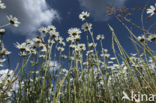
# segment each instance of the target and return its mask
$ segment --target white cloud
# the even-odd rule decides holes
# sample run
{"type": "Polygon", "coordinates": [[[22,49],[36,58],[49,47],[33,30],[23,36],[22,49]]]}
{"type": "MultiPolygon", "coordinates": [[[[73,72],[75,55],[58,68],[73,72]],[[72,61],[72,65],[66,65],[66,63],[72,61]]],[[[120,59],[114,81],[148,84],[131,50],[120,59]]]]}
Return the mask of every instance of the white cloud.
{"type": "Polygon", "coordinates": [[[95,20],[100,21],[105,21],[109,19],[109,17],[107,15],[107,7],[110,6],[116,7],[118,8],[122,7],[122,4],[123,6],[126,0],[79,0],[80,3],[82,7],[83,7],[89,11],[94,18],[95,20]]]}
{"type": "Polygon", "coordinates": [[[19,27],[18,28],[14,28],[11,30],[17,31],[21,33],[27,34],[25,33],[31,33],[35,31],[43,24],[47,25],[52,23],[51,22],[55,19],[60,17],[59,16],[56,10],[53,9],[48,6],[46,0],[3,0],[3,1],[6,5],[7,6],[6,9],[0,11],[0,24],[5,23],[6,23],[7,19],[6,20],[6,15],[12,14],[14,16],[18,18],[21,23],[19,27]]]}

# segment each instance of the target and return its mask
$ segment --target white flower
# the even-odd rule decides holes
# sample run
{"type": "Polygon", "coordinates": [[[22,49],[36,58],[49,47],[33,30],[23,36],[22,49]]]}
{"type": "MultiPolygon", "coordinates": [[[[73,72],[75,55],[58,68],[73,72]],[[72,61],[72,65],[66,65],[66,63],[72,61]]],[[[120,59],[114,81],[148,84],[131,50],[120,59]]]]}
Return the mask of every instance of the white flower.
{"type": "Polygon", "coordinates": [[[42,27],[38,30],[43,34],[46,34],[48,32],[46,27],[42,27]]]}
{"type": "Polygon", "coordinates": [[[49,38],[48,43],[50,44],[54,44],[56,42],[54,40],[50,40],[49,38]]]}
{"type": "Polygon", "coordinates": [[[4,55],[8,55],[12,53],[5,48],[3,46],[1,52],[0,50],[0,55],[3,56],[4,55]]]}
{"type": "Polygon", "coordinates": [[[64,59],[66,59],[68,57],[65,55],[60,56],[64,59]]]}
{"type": "Polygon", "coordinates": [[[58,51],[63,52],[64,50],[65,49],[61,47],[57,47],[57,49],[58,51]]]}
{"type": "Polygon", "coordinates": [[[45,45],[44,45],[41,51],[43,52],[47,52],[48,51],[45,45]]]}
{"type": "Polygon", "coordinates": [[[86,49],[85,44],[78,44],[77,48],[75,48],[79,51],[85,51],[86,49]]]}
{"type": "Polygon", "coordinates": [[[44,48],[45,46],[45,44],[41,43],[39,43],[38,47],[40,48],[44,48]]]}
{"type": "Polygon", "coordinates": [[[30,53],[36,55],[37,51],[36,53],[36,50],[31,48],[30,51],[30,53]]]}
{"type": "Polygon", "coordinates": [[[153,34],[149,35],[148,40],[151,42],[156,40],[156,35],[151,35],[153,34]]]}
{"type": "Polygon", "coordinates": [[[4,55],[8,55],[12,53],[5,48],[2,49],[2,50],[4,53],[4,55]]]}
{"type": "Polygon", "coordinates": [[[81,38],[80,35],[76,35],[74,38],[75,41],[80,41],[81,38]]]}
{"type": "Polygon", "coordinates": [[[55,37],[59,36],[59,32],[54,31],[50,31],[49,33],[51,37],[55,38],[55,37]]]}
{"type": "Polygon", "coordinates": [[[56,29],[56,27],[52,25],[50,25],[49,27],[48,25],[48,30],[51,31],[55,31],[56,29]]]}
{"type": "Polygon", "coordinates": [[[63,38],[61,36],[57,36],[55,39],[56,41],[61,42],[63,41],[63,38]]]}
{"type": "Polygon", "coordinates": [[[27,56],[27,53],[25,52],[20,52],[19,55],[25,57],[23,56],[27,56]]]}
{"type": "Polygon", "coordinates": [[[84,12],[84,11],[79,15],[79,19],[81,19],[83,21],[88,17],[91,15],[87,12],[84,12]]]}
{"type": "Polygon", "coordinates": [[[92,28],[92,24],[87,22],[83,24],[81,28],[82,28],[82,30],[86,31],[90,31],[92,28]]]}
{"type": "Polygon", "coordinates": [[[73,60],[74,60],[74,57],[71,57],[68,59],[73,60]]]}
{"type": "Polygon", "coordinates": [[[101,80],[100,83],[100,85],[104,85],[104,81],[101,80]]]}
{"type": "Polygon", "coordinates": [[[10,24],[15,25],[13,26],[18,27],[20,23],[18,20],[18,18],[14,17],[11,15],[7,16],[8,19],[10,24]]]}
{"type": "Polygon", "coordinates": [[[34,46],[34,41],[33,41],[29,39],[27,39],[26,42],[28,45],[33,46],[34,46]]]}
{"type": "Polygon", "coordinates": [[[75,49],[76,47],[76,45],[72,44],[68,46],[70,47],[68,48],[75,49]]]}
{"type": "Polygon", "coordinates": [[[0,59],[0,63],[2,63],[6,61],[6,59],[0,59]]]}
{"type": "Polygon", "coordinates": [[[21,50],[21,51],[26,50],[24,51],[30,52],[30,46],[25,43],[26,42],[19,44],[17,41],[15,45],[16,47],[17,48],[21,50]]]}
{"type": "Polygon", "coordinates": [[[99,40],[103,40],[104,38],[104,36],[102,35],[97,35],[96,39],[99,40]]]}
{"type": "Polygon", "coordinates": [[[69,37],[65,40],[70,43],[74,42],[74,37],[72,36],[69,37]]]}
{"type": "Polygon", "coordinates": [[[145,36],[144,35],[142,36],[138,36],[138,39],[140,42],[144,42],[145,40],[145,36]]]}
{"type": "Polygon", "coordinates": [[[107,53],[109,51],[106,49],[102,49],[102,53],[107,53]]]}
{"type": "Polygon", "coordinates": [[[43,40],[40,38],[37,37],[32,40],[37,43],[41,43],[43,40]]]}
{"type": "Polygon", "coordinates": [[[93,53],[95,52],[93,50],[89,50],[88,52],[87,50],[86,56],[88,56],[92,54],[93,53]]]}
{"type": "Polygon", "coordinates": [[[110,54],[101,54],[101,57],[105,58],[109,58],[110,56],[110,54]]]}
{"type": "Polygon", "coordinates": [[[89,43],[88,46],[92,48],[92,47],[96,47],[98,45],[95,43],[89,43]]]}
{"type": "Polygon", "coordinates": [[[0,29],[0,34],[3,35],[5,34],[5,29],[0,29]]]}
{"type": "Polygon", "coordinates": [[[0,83],[4,82],[2,83],[9,83],[7,82],[11,79],[10,76],[13,75],[13,71],[8,69],[2,69],[4,70],[0,70],[0,83]],[[5,82],[2,81],[5,80],[5,82]],[[6,77],[7,77],[7,78],[6,79],[6,77]]]}
{"type": "Polygon", "coordinates": [[[149,15],[152,16],[156,13],[156,4],[155,2],[155,6],[151,5],[150,8],[147,9],[147,14],[151,14],[149,15]]]}
{"type": "Polygon", "coordinates": [[[69,71],[65,69],[62,69],[63,74],[64,73],[67,73],[69,71]]]}
{"type": "Polygon", "coordinates": [[[131,53],[131,56],[134,57],[138,54],[135,53],[131,53]]]}
{"type": "Polygon", "coordinates": [[[1,0],[0,1],[0,9],[5,9],[6,7],[4,3],[3,4],[1,0]]]}
{"type": "Polygon", "coordinates": [[[80,34],[81,32],[82,31],[78,28],[71,28],[68,30],[68,34],[72,35],[70,36],[75,36],[80,34]]]}
{"type": "Polygon", "coordinates": [[[114,57],[109,58],[113,61],[117,59],[114,57]]]}
{"type": "Polygon", "coordinates": [[[108,61],[108,64],[113,64],[113,61],[108,61]]]}
{"type": "Polygon", "coordinates": [[[65,46],[66,45],[65,42],[61,41],[60,43],[59,41],[60,45],[65,46]]]}
{"type": "Polygon", "coordinates": [[[46,58],[46,55],[41,55],[38,57],[42,58],[46,58]]]}

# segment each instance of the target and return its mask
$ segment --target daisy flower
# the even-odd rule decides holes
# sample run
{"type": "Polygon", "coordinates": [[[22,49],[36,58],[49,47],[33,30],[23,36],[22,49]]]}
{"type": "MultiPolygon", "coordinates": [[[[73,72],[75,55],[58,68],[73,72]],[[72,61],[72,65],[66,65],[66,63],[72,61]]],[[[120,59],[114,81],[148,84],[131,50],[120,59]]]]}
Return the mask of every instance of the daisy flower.
{"type": "Polygon", "coordinates": [[[68,57],[65,55],[60,56],[64,59],[66,59],[68,57]]]}
{"type": "Polygon", "coordinates": [[[87,22],[83,24],[81,28],[82,28],[82,30],[86,31],[90,31],[92,28],[92,24],[91,23],[87,23],[87,22]]]}
{"type": "Polygon", "coordinates": [[[84,12],[84,11],[79,15],[79,19],[81,19],[83,21],[88,17],[91,15],[87,12],[84,12]]]}
{"type": "Polygon", "coordinates": [[[36,43],[42,43],[44,41],[40,38],[36,37],[37,38],[33,38],[33,41],[36,43]]]}
{"type": "Polygon", "coordinates": [[[54,31],[50,31],[49,34],[52,38],[54,38],[58,36],[59,36],[59,32],[54,31]]]}
{"type": "Polygon", "coordinates": [[[78,28],[71,28],[68,30],[68,34],[72,35],[70,36],[75,36],[80,34],[81,32],[82,31],[78,28]]]}
{"type": "Polygon", "coordinates": [[[57,47],[57,49],[59,52],[63,52],[64,50],[64,48],[62,47],[57,47]]]}
{"type": "Polygon", "coordinates": [[[47,52],[48,51],[45,45],[44,45],[41,50],[41,52],[47,52]]]}
{"type": "Polygon", "coordinates": [[[11,15],[7,16],[8,19],[10,24],[15,25],[13,26],[18,27],[20,23],[18,20],[18,18],[14,17],[11,15]]]}
{"type": "Polygon", "coordinates": [[[103,40],[104,38],[104,36],[102,35],[97,35],[96,39],[99,40],[103,40]]]}
{"type": "Polygon", "coordinates": [[[98,45],[95,43],[89,43],[88,46],[92,48],[92,47],[96,47],[98,45]]]}
{"type": "Polygon", "coordinates": [[[0,52],[1,55],[7,55],[11,54],[11,52],[7,50],[7,49],[3,47],[1,51],[0,52]]]}
{"type": "Polygon", "coordinates": [[[50,44],[54,44],[56,42],[54,40],[50,40],[49,38],[48,43],[50,44]]]}
{"type": "Polygon", "coordinates": [[[16,42],[16,45],[15,43],[16,48],[17,48],[23,51],[24,49],[25,51],[27,46],[25,42],[20,44],[21,43],[16,42]]]}
{"type": "Polygon", "coordinates": [[[144,35],[142,36],[138,36],[138,39],[140,42],[144,42],[145,40],[145,36],[144,35]]]}
{"type": "Polygon", "coordinates": [[[74,38],[74,40],[78,42],[78,40],[79,42],[81,38],[80,35],[76,35],[74,38]]]}
{"type": "Polygon", "coordinates": [[[100,56],[105,58],[109,58],[110,56],[110,54],[101,54],[100,56]]]}
{"type": "Polygon", "coordinates": [[[74,42],[74,37],[71,36],[67,38],[66,41],[70,43],[74,42]]]}
{"type": "Polygon", "coordinates": [[[4,3],[3,4],[1,0],[0,1],[0,7],[1,9],[5,9],[6,7],[4,3]]]}
{"type": "Polygon", "coordinates": [[[29,39],[27,39],[26,42],[28,45],[33,46],[34,46],[34,41],[29,39]]]}
{"type": "Polygon", "coordinates": [[[147,9],[147,14],[151,14],[149,15],[152,16],[156,13],[156,2],[154,6],[153,5],[149,6],[151,7],[147,9]]]}
{"type": "Polygon", "coordinates": [[[46,55],[39,55],[40,58],[46,58],[46,55]]]}
{"type": "Polygon", "coordinates": [[[102,53],[107,53],[109,51],[106,49],[102,49],[102,53]]]}
{"type": "Polygon", "coordinates": [[[39,43],[38,47],[40,48],[44,48],[45,46],[45,44],[41,43],[39,43]]]}
{"type": "Polygon", "coordinates": [[[85,51],[86,49],[86,48],[85,44],[78,44],[77,48],[79,52],[80,51],[85,51]]]}
{"type": "Polygon", "coordinates": [[[68,48],[75,49],[76,47],[76,45],[72,44],[68,46],[70,47],[68,48]]]}
{"type": "Polygon", "coordinates": [[[58,42],[62,42],[63,40],[64,39],[60,36],[58,36],[54,39],[58,42]]]}
{"type": "Polygon", "coordinates": [[[92,54],[93,53],[95,52],[92,50],[90,50],[86,52],[86,56],[88,56],[92,54]]]}
{"type": "Polygon", "coordinates": [[[20,56],[24,57],[28,55],[27,54],[26,52],[20,52],[19,55],[20,56]]]}
{"type": "Polygon", "coordinates": [[[114,57],[109,58],[113,61],[117,59],[114,57]]]}
{"type": "Polygon", "coordinates": [[[112,61],[108,61],[108,64],[113,64],[113,62],[112,61]]]}
{"type": "Polygon", "coordinates": [[[148,40],[151,42],[156,40],[156,35],[149,35],[148,40]]]}
{"type": "Polygon", "coordinates": [[[50,25],[49,27],[48,25],[48,30],[51,31],[55,31],[56,29],[56,27],[52,25],[50,25]]]}
{"type": "Polygon", "coordinates": [[[60,43],[59,41],[60,45],[65,46],[66,45],[65,42],[61,41],[60,43]]]}
{"type": "Polygon", "coordinates": [[[5,29],[0,29],[0,34],[3,35],[5,34],[5,29]]]}
{"type": "Polygon", "coordinates": [[[30,50],[30,54],[36,55],[37,54],[36,50],[31,48],[30,50]]]}
{"type": "Polygon", "coordinates": [[[38,30],[43,34],[46,34],[48,31],[46,27],[42,27],[38,30]]]}

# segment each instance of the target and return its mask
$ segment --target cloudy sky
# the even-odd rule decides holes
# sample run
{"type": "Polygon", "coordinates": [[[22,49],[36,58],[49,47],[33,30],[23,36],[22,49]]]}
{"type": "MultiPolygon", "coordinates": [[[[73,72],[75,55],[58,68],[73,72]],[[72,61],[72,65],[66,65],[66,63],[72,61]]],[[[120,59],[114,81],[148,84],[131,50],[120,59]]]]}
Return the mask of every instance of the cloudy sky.
{"type": "MultiPolygon", "coordinates": [[[[7,8],[3,10],[0,10],[0,23],[1,25],[7,23],[7,19],[6,16],[10,14],[17,17],[21,23],[19,27],[17,28],[8,27],[6,31],[5,40],[5,45],[9,50],[13,52],[14,53],[10,56],[12,61],[17,61],[17,50],[14,45],[15,42],[21,42],[25,41],[26,38],[30,38],[38,34],[38,29],[42,26],[51,25],[49,24],[55,25],[57,29],[63,37],[67,37],[68,36],[67,32],[69,28],[74,27],[81,27],[83,21],[79,20],[78,15],[83,11],[87,11],[91,13],[91,17],[89,18],[89,22],[93,24],[93,30],[95,38],[97,34],[104,34],[105,38],[104,45],[105,49],[106,47],[110,53],[112,53],[111,46],[111,33],[109,29],[108,28],[108,24],[111,24],[114,28],[116,32],[116,34],[120,41],[127,51],[132,52],[133,52],[132,46],[128,39],[129,39],[129,35],[128,33],[117,20],[113,17],[109,17],[105,14],[107,14],[107,8],[108,6],[112,6],[116,8],[121,8],[122,6],[126,6],[129,8],[143,8],[147,2],[147,0],[1,0],[6,4],[7,8]]],[[[139,25],[141,25],[140,18],[140,11],[133,11],[135,10],[131,11],[133,13],[132,20],[138,24],[139,25]]],[[[137,30],[135,30],[132,26],[131,29],[135,32],[137,36],[142,34],[137,30]]],[[[150,4],[154,4],[156,0],[151,0],[150,4]]],[[[145,18],[147,17],[146,13],[145,15],[144,14],[145,18]]],[[[152,23],[152,20],[148,21],[152,23]]]]}

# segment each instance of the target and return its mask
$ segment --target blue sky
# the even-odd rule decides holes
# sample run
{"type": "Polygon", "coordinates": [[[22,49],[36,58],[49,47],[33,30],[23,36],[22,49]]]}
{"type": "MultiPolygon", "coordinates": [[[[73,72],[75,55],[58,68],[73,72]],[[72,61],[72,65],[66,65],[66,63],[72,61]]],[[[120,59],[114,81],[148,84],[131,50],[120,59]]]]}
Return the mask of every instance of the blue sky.
{"type": "MultiPolygon", "coordinates": [[[[3,1],[7,4],[9,5],[7,9],[3,11],[0,11],[0,15],[2,19],[0,21],[1,24],[4,24],[6,20],[4,19],[5,15],[12,14],[16,16],[16,14],[18,19],[19,17],[19,22],[21,19],[21,27],[17,28],[13,28],[11,27],[7,28],[5,38],[4,36],[5,47],[13,53],[10,56],[12,64],[11,64],[13,68],[16,64],[18,51],[15,47],[14,44],[16,42],[21,42],[25,41],[26,38],[30,38],[34,34],[38,34],[37,29],[42,26],[49,25],[51,24],[56,26],[57,29],[64,38],[68,37],[67,30],[72,27],[76,27],[80,28],[83,23],[78,17],[79,14],[83,11],[88,11],[91,13],[91,17],[87,20],[93,24],[93,30],[95,38],[97,34],[104,34],[105,38],[104,43],[103,41],[104,48],[108,49],[109,53],[113,54],[112,53],[111,46],[111,42],[112,38],[111,33],[108,27],[108,24],[111,24],[115,30],[117,36],[119,40],[125,49],[129,52],[134,52],[133,46],[132,45],[129,39],[129,35],[125,28],[113,17],[109,17],[109,18],[105,16],[106,8],[107,5],[113,5],[117,7],[120,7],[124,5],[129,8],[143,8],[144,6],[147,2],[147,0],[93,0],[41,0],[25,0],[23,1],[19,0],[15,0],[9,1],[1,0],[3,1]],[[31,8],[29,9],[24,9],[26,8],[31,8]],[[37,4],[34,3],[36,2],[37,4]]],[[[130,10],[133,14],[131,17],[134,22],[139,25],[141,24],[140,19],[140,14],[141,14],[139,10],[138,11],[130,10]]],[[[140,34],[143,33],[136,29],[132,26],[130,26],[133,31],[137,36],[142,35],[140,34]]],[[[154,20],[155,16],[153,16],[149,22],[151,24],[154,20]]],[[[151,0],[150,4],[148,6],[155,3],[155,0],[151,0]]],[[[147,17],[146,13],[144,14],[145,18],[147,17]]],[[[82,40],[85,41],[85,39],[82,40]]]]}

